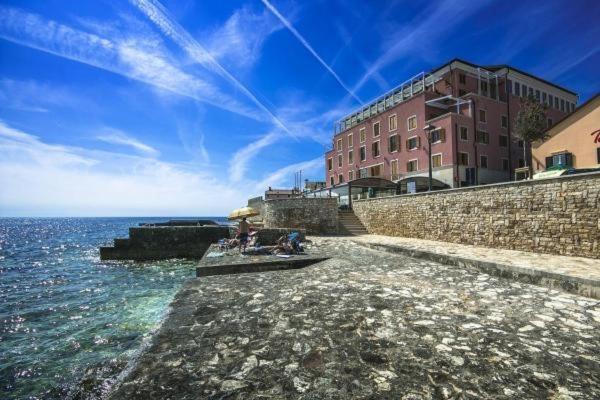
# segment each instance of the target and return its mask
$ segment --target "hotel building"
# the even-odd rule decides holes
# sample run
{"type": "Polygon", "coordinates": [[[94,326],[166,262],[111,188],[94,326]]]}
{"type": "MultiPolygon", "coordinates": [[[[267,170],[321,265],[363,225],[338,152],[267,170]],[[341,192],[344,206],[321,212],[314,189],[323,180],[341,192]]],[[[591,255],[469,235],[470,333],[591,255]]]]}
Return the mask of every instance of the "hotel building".
{"type": "Polygon", "coordinates": [[[522,98],[531,95],[548,106],[547,121],[549,127],[575,110],[578,98],[576,93],[507,65],[482,66],[455,59],[430,72],[419,74],[337,122],[334,127],[333,148],[326,152],[325,161],[327,188],[336,187],[358,178],[379,177],[397,182],[411,176],[427,176],[429,167],[427,126],[431,133],[431,160],[434,178],[452,187],[492,183],[511,180],[514,169],[525,165],[523,142],[514,135],[514,124],[522,98]]]}

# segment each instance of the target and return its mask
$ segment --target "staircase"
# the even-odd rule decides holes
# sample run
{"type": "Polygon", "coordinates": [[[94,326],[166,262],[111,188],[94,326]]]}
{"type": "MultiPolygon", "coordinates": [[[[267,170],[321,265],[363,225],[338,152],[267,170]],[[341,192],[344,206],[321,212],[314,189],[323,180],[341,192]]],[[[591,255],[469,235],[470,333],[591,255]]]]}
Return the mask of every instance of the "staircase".
{"type": "Polygon", "coordinates": [[[352,210],[339,210],[338,213],[339,220],[338,225],[338,230],[340,235],[347,235],[352,236],[368,234],[367,230],[357,217],[352,210]]]}

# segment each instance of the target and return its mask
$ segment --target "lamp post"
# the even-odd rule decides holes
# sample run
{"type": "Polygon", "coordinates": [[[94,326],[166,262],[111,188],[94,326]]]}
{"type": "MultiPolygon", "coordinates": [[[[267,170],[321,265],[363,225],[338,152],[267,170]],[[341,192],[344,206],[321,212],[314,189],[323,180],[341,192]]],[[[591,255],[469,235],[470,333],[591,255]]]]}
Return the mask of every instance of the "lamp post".
{"type": "Polygon", "coordinates": [[[431,144],[431,136],[432,132],[436,129],[436,127],[430,124],[428,124],[423,128],[426,133],[427,137],[428,147],[428,170],[429,168],[428,175],[428,191],[432,191],[432,165],[431,144]]]}

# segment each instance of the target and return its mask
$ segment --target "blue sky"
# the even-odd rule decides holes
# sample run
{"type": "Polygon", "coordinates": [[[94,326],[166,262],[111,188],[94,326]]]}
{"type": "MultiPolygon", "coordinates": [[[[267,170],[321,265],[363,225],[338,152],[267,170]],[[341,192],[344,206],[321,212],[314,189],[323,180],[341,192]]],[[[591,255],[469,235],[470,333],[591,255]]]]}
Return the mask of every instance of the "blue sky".
{"type": "Polygon", "coordinates": [[[143,0],[121,1],[3,1],[0,5],[0,216],[223,215],[268,187],[292,186],[295,171],[302,170],[305,178],[324,179],[323,153],[330,142],[334,120],[417,73],[431,69],[455,57],[483,64],[509,63],[578,92],[582,102],[600,90],[600,3],[596,1],[491,1],[297,1],[279,0],[227,1],[143,0]]]}

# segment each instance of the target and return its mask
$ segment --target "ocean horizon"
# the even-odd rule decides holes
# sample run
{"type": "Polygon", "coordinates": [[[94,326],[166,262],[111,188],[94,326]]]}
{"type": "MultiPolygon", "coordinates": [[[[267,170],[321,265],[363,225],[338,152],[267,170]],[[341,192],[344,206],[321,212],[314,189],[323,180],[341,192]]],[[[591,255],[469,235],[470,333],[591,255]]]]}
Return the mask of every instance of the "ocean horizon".
{"type": "Polygon", "coordinates": [[[227,222],[226,217],[0,217],[0,366],[0,398],[96,398],[106,392],[132,357],[150,337],[164,316],[171,300],[184,281],[194,276],[195,261],[173,260],[143,262],[115,261],[100,261],[98,247],[111,244],[114,238],[128,236],[128,228],[143,222],[163,222],[172,219],[210,219],[222,224],[227,222]]]}

